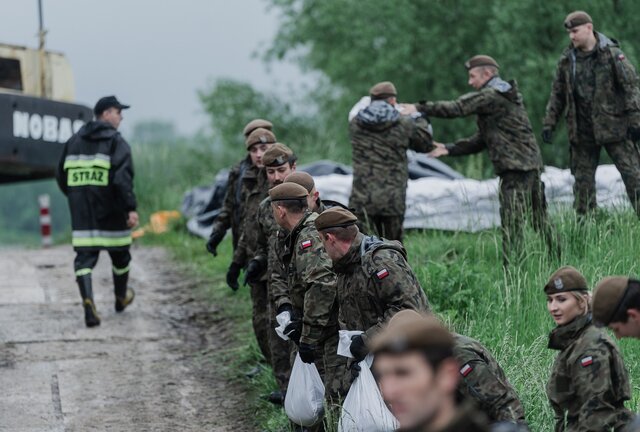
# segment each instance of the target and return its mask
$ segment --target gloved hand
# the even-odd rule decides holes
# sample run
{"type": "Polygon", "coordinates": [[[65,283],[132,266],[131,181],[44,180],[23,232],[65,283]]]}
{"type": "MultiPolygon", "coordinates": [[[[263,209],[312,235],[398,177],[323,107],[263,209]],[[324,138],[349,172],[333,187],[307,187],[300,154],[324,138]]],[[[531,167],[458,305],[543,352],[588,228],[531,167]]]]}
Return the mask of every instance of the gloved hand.
{"type": "Polygon", "coordinates": [[[287,303],[283,304],[277,309],[277,315],[279,315],[283,312],[287,311],[290,313],[292,313],[293,309],[291,304],[287,303]]]}
{"type": "Polygon", "coordinates": [[[225,232],[216,231],[212,231],[212,233],[206,244],[206,248],[208,252],[212,254],[214,257],[217,256],[217,247],[224,237],[225,236],[225,232]]]}
{"type": "Polygon", "coordinates": [[[305,363],[313,363],[315,359],[314,350],[315,352],[316,347],[313,345],[304,343],[300,343],[298,350],[301,360],[305,363]]]}
{"type": "Polygon", "coordinates": [[[286,326],[283,332],[292,341],[298,346],[300,342],[301,333],[302,329],[302,321],[295,319],[294,320],[292,316],[292,322],[286,326]]]}
{"type": "Polygon", "coordinates": [[[240,274],[241,266],[233,261],[229,267],[226,276],[226,280],[227,284],[232,290],[237,291],[239,287],[238,282],[238,278],[240,274]]]}
{"type": "Polygon", "coordinates": [[[627,131],[627,135],[629,139],[635,143],[639,141],[640,141],[640,126],[630,126],[627,131]]]}
{"type": "Polygon", "coordinates": [[[552,143],[553,133],[551,128],[545,127],[542,131],[542,141],[547,144],[551,144],[552,143]]]}
{"type": "Polygon", "coordinates": [[[355,335],[351,337],[350,353],[354,356],[354,362],[359,362],[363,360],[367,355],[369,351],[363,339],[362,335],[355,335]]]}
{"type": "Polygon", "coordinates": [[[257,281],[260,276],[262,275],[263,271],[262,267],[259,261],[253,258],[248,264],[245,273],[243,284],[246,286],[249,282],[253,282],[257,281]]]}
{"type": "Polygon", "coordinates": [[[361,368],[359,364],[360,363],[355,361],[350,365],[351,380],[352,384],[353,382],[358,377],[361,370],[361,368]]]}

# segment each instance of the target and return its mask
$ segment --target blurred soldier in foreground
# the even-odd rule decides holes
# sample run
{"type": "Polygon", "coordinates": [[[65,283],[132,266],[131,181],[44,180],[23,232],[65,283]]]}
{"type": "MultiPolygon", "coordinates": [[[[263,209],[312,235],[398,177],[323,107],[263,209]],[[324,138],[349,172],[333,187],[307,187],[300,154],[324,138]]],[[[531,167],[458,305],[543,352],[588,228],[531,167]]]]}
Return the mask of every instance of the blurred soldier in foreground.
{"type": "Polygon", "coordinates": [[[599,326],[605,326],[610,328],[618,339],[623,338],[633,338],[640,339],[640,281],[631,278],[620,276],[612,276],[602,279],[596,286],[593,299],[593,313],[594,323],[599,326]]]}
{"type": "Polygon", "coordinates": [[[123,118],[121,111],[130,107],[120,103],[114,95],[99,99],[94,108],[95,120],[87,123],[66,143],[60,160],[57,175],[58,185],[68,199],[72,223],[72,244],[77,255],[74,264],[76,278],[82,299],[85,313],[85,323],[87,327],[99,326],[100,320],[93,300],[92,271],[96,264],[101,250],[108,250],[112,264],[116,312],[122,312],[134,299],[134,291],[128,287],[129,265],[131,258],[129,250],[132,241],[130,229],[138,224],[137,203],[133,188],[134,173],[130,148],[117,130],[123,118]]]}
{"type": "Polygon", "coordinates": [[[349,207],[356,209],[358,218],[366,224],[368,232],[375,232],[378,236],[393,240],[402,240],[408,171],[406,151],[410,149],[421,152],[430,151],[433,147],[431,137],[431,127],[427,119],[416,113],[411,116],[404,116],[396,109],[397,93],[392,82],[382,82],[373,86],[370,91],[372,101],[370,105],[358,113],[351,121],[349,127],[352,147],[353,181],[349,207]]]}
{"type": "Polygon", "coordinates": [[[596,198],[595,175],[603,145],[620,172],[633,208],[640,217],[640,156],[636,143],[640,138],[640,92],[638,88],[638,77],[634,68],[620,49],[617,41],[593,30],[592,18],[585,12],[577,11],[568,15],[564,21],[571,43],[559,60],[543,122],[543,142],[552,143],[552,133],[564,112],[569,138],[571,171],[575,178],[574,189],[574,208],[580,217],[597,208],[596,198]]]}

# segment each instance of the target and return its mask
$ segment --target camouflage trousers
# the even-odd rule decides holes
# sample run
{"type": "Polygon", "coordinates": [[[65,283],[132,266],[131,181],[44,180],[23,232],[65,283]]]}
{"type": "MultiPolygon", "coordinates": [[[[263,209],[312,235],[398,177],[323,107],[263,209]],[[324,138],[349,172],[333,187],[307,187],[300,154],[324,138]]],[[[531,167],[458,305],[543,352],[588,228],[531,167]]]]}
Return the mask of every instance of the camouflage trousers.
{"type": "Polygon", "coordinates": [[[275,329],[278,325],[276,318],[277,307],[276,307],[271,289],[269,287],[269,327],[268,332],[269,346],[271,354],[271,365],[275,379],[281,392],[286,392],[291,372],[292,363],[291,362],[291,347],[289,341],[286,341],[279,337],[275,331],[275,329]]]}
{"type": "MultiPolygon", "coordinates": [[[[582,216],[597,208],[595,174],[600,158],[601,146],[596,144],[594,140],[584,140],[578,145],[570,145],[570,162],[571,172],[575,178],[574,189],[574,207],[578,215],[582,216]]],[[[635,143],[626,140],[621,142],[611,143],[602,145],[620,173],[633,209],[640,218],[640,153],[635,143]]]]}
{"type": "Polygon", "coordinates": [[[524,223],[529,222],[537,232],[543,235],[550,257],[559,258],[561,253],[559,240],[554,228],[548,220],[547,207],[544,186],[538,171],[508,171],[500,175],[500,192],[499,196],[501,221],[503,236],[503,259],[505,266],[515,260],[519,260],[523,252],[524,223]]]}
{"type": "Polygon", "coordinates": [[[383,238],[390,240],[397,240],[402,242],[403,234],[404,215],[387,216],[379,215],[373,215],[358,211],[355,214],[364,227],[364,232],[383,238]]]}
{"type": "Polygon", "coordinates": [[[269,365],[272,363],[270,346],[269,342],[270,310],[269,306],[267,285],[265,281],[250,282],[250,294],[252,302],[252,323],[255,336],[260,350],[269,365]]]}

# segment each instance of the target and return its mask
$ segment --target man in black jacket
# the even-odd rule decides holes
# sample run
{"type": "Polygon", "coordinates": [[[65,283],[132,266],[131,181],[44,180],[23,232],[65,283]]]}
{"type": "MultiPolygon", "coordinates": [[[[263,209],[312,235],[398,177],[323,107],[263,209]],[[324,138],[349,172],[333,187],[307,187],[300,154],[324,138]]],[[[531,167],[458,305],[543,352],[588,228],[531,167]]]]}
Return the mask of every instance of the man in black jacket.
{"type": "Polygon", "coordinates": [[[100,250],[107,250],[112,260],[116,312],[121,312],[133,301],[134,291],[128,287],[129,264],[131,259],[129,249],[132,241],[130,229],[138,224],[137,203],[133,188],[134,175],[130,147],[117,130],[122,118],[121,111],[130,107],[120,103],[114,95],[100,98],[94,108],[95,120],[87,123],[66,142],[58,167],[57,178],[59,187],[68,198],[72,222],[72,244],[77,255],[74,264],[76,278],[83,301],[85,313],[85,323],[89,328],[101,324],[93,299],[91,273],[97,262],[100,250]]]}

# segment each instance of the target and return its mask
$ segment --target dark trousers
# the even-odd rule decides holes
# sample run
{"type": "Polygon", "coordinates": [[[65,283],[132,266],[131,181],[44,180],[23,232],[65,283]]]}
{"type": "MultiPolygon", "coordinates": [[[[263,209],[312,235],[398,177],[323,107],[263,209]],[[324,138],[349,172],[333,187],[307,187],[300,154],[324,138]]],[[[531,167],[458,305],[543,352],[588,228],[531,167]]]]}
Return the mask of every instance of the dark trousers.
{"type": "Polygon", "coordinates": [[[403,229],[404,215],[388,216],[367,214],[366,212],[359,212],[355,214],[363,224],[367,233],[376,235],[376,236],[390,240],[397,240],[402,242],[403,234],[403,229]]]}
{"type": "Polygon", "coordinates": [[[269,315],[270,311],[267,286],[266,281],[250,282],[250,292],[252,303],[252,322],[255,336],[261,352],[268,363],[272,363],[269,339],[270,323],[269,315]]]}
{"type": "MultiPolygon", "coordinates": [[[[74,265],[76,276],[83,274],[90,274],[97,263],[99,258],[100,250],[77,250],[74,265]]],[[[108,251],[110,256],[114,273],[119,273],[128,272],[128,267],[131,260],[131,257],[129,249],[124,249],[122,250],[118,250],[108,251]]]]}

